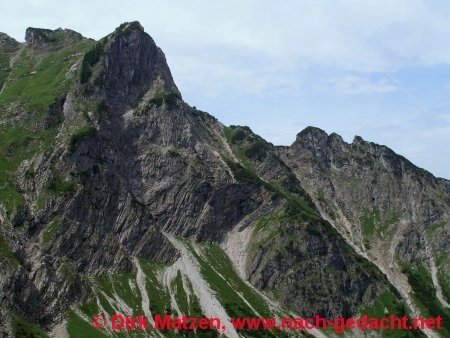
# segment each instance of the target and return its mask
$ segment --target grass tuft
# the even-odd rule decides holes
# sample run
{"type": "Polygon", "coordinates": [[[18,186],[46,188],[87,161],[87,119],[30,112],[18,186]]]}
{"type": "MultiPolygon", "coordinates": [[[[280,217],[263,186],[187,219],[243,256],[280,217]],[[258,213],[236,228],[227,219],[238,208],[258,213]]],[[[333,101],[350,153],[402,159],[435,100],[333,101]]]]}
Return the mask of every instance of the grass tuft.
{"type": "Polygon", "coordinates": [[[95,134],[97,130],[94,126],[85,126],[81,128],[71,136],[69,143],[69,152],[72,153],[75,151],[78,145],[82,140],[91,136],[95,134]]]}
{"type": "Polygon", "coordinates": [[[47,188],[50,192],[56,193],[62,195],[70,195],[74,193],[75,191],[75,185],[72,181],[65,180],[59,176],[57,176],[51,180],[48,185],[47,188]]]}

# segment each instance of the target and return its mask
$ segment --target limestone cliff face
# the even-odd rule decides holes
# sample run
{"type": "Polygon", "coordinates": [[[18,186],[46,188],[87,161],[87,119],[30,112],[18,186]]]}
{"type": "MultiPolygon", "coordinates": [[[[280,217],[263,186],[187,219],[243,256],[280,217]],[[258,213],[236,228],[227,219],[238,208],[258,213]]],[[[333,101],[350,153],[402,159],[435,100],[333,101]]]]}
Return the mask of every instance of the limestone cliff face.
{"type": "MultiPolygon", "coordinates": [[[[0,265],[3,272],[0,278],[0,311],[4,314],[6,331],[11,335],[15,315],[37,324],[46,330],[63,320],[64,311],[88,302],[98,294],[93,281],[98,276],[107,275],[112,279],[124,273],[142,276],[135,260],[155,261],[174,269],[179,266],[180,250],[173,244],[176,238],[198,245],[219,245],[227,253],[240,277],[281,305],[287,311],[294,311],[300,315],[347,316],[374,305],[382,294],[390,293],[398,309],[403,311],[401,295],[381,271],[401,275],[399,266],[391,267],[375,261],[384,250],[391,250],[394,257],[408,262],[436,257],[439,251],[448,252],[448,224],[434,226],[448,219],[449,184],[418,169],[386,148],[357,139],[349,146],[338,136],[310,128],[300,133],[292,147],[274,147],[244,127],[225,127],[213,117],[184,103],[174,82],[163,53],[137,22],[124,24],[98,42],[88,40],[71,31],[27,30],[25,52],[41,64],[47,65],[43,50],[47,50],[52,56],[49,68],[61,61],[61,87],[43,92],[52,104],[30,105],[30,99],[17,94],[17,99],[10,101],[0,95],[1,118],[6,127],[17,126],[24,132],[32,131],[40,137],[18,139],[2,130],[3,135],[11,138],[0,151],[9,170],[0,172],[3,188],[0,198],[0,265]]],[[[24,79],[10,75],[5,93],[18,81],[41,81],[42,67],[24,79]]],[[[445,256],[435,266],[447,274],[445,256]]],[[[19,59],[13,68],[22,66],[19,59]]],[[[232,314],[237,309],[225,308],[232,314]]],[[[202,312],[210,309],[202,304],[202,312]]]]}
{"type": "Polygon", "coordinates": [[[174,82],[163,52],[155,43],[151,37],[145,33],[143,27],[137,22],[122,24],[114,32],[103,39],[95,46],[98,50],[99,58],[97,73],[93,74],[92,89],[95,94],[105,98],[110,104],[110,109],[121,109],[126,105],[132,104],[138,97],[143,95],[155,85],[154,90],[170,92],[181,96],[174,82]]]}

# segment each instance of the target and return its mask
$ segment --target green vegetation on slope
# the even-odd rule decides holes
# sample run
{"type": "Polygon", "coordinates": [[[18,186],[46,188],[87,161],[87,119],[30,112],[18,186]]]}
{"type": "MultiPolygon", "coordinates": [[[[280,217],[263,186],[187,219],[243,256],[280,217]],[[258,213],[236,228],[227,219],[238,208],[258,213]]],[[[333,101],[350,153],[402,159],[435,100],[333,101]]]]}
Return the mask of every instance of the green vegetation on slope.
{"type": "Polygon", "coordinates": [[[14,126],[6,125],[0,128],[0,158],[2,159],[0,162],[0,200],[6,207],[7,212],[10,213],[15,209],[19,209],[23,203],[23,199],[21,195],[17,190],[15,182],[15,172],[22,161],[30,158],[37,153],[47,150],[51,148],[51,139],[55,134],[55,130],[43,130],[33,131],[23,126],[17,125],[14,126]]]}
{"type": "Polygon", "coordinates": [[[12,322],[13,330],[15,337],[16,338],[48,338],[48,335],[47,335],[37,326],[15,315],[12,315],[12,322]]]}
{"type": "Polygon", "coordinates": [[[450,279],[446,277],[445,276],[444,274],[440,269],[437,275],[439,284],[441,287],[444,298],[448,301],[446,302],[450,302],[450,279]]]}
{"type": "Polygon", "coordinates": [[[155,262],[144,260],[140,260],[141,267],[146,276],[146,289],[150,299],[151,299],[150,306],[150,311],[154,314],[158,314],[162,315],[166,313],[171,313],[172,311],[170,304],[170,298],[166,289],[159,281],[157,277],[157,273],[163,269],[163,265],[155,262]]]}
{"type": "MultiPolygon", "coordinates": [[[[227,287],[221,290],[221,291],[227,290],[236,303],[241,303],[242,301],[240,297],[234,297],[237,293],[241,294],[261,316],[270,316],[271,313],[267,305],[260,295],[259,295],[246,284],[242,280],[235,271],[229,258],[218,245],[214,244],[204,247],[204,256],[202,257],[203,261],[212,267],[220,267],[220,271],[216,271],[216,278],[219,272],[227,281],[227,287]]],[[[254,315],[253,310],[248,313],[254,315]]],[[[224,298],[228,298],[228,296],[224,294],[224,298]]],[[[210,271],[212,276],[215,274],[210,271]]]]}
{"type": "Polygon", "coordinates": [[[261,161],[266,157],[268,153],[273,147],[272,145],[257,135],[254,134],[249,127],[243,126],[233,126],[228,127],[224,127],[224,135],[230,145],[238,158],[242,161],[246,161],[247,157],[249,159],[261,161]]]}
{"type": "MultiPolygon", "coordinates": [[[[404,304],[400,302],[398,298],[394,296],[391,292],[387,291],[378,296],[375,301],[374,305],[371,307],[362,307],[360,311],[360,315],[367,315],[368,317],[379,318],[383,318],[391,314],[395,314],[399,319],[405,315],[409,317],[407,310],[404,304]]],[[[409,331],[394,329],[390,330],[385,330],[381,332],[381,337],[404,338],[423,337],[427,337],[419,330],[409,331]]],[[[412,325],[412,320],[408,323],[412,325]]]]}
{"type": "Polygon", "coordinates": [[[320,218],[316,212],[315,207],[307,194],[299,187],[291,187],[285,188],[280,186],[286,182],[297,182],[295,175],[291,172],[281,178],[277,181],[268,181],[260,177],[254,165],[254,161],[263,161],[267,156],[269,151],[273,146],[254,134],[249,127],[237,126],[224,127],[224,135],[230,146],[234,154],[240,163],[236,162],[224,155],[221,156],[231,170],[235,178],[241,181],[264,185],[266,189],[281,197],[284,197],[287,201],[286,206],[288,215],[311,220],[319,220],[320,218]]]}
{"type": "Polygon", "coordinates": [[[72,135],[69,142],[69,152],[73,152],[75,151],[78,144],[83,140],[95,134],[96,133],[96,129],[93,125],[89,125],[81,128],[72,135]]]}
{"type": "Polygon", "coordinates": [[[75,281],[77,273],[75,270],[75,268],[71,264],[67,262],[63,262],[59,268],[59,271],[63,277],[65,281],[70,282],[71,282],[75,281]]]}
{"type": "Polygon", "coordinates": [[[69,311],[67,317],[67,330],[71,338],[87,338],[85,337],[94,338],[104,338],[109,336],[104,334],[101,330],[96,329],[89,323],[85,321],[81,318],[73,311],[69,311]]]}
{"type": "MultiPolygon", "coordinates": [[[[264,317],[273,317],[273,315],[262,297],[249,287],[236,273],[227,255],[216,244],[202,246],[202,255],[199,255],[192,246],[188,244],[191,252],[200,264],[202,274],[204,278],[209,284],[212,290],[215,292],[218,299],[227,312],[230,317],[258,317],[258,315],[264,317]],[[249,307],[243,298],[252,306],[249,307]]],[[[287,333],[282,331],[252,330],[243,330],[238,332],[246,337],[288,337],[287,333]]]]}
{"type": "Polygon", "coordinates": [[[18,267],[20,263],[19,262],[11,250],[3,237],[3,236],[0,235],[0,255],[11,263],[13,267],[18,267]]]}
{"type": "Polygon", "coordinates": [[[7,119],[12,115],[22,114],[20,122],[10,125],[6,124],[0,127],[0,185],[0,202],[4,204],[9,215],[23,206],[23,198],[17,188],[15,181],[15,172],[22,161],[31,158],[38,153],[42,153],[53,149],[53,140],[57,133],[56,126],[47,126],[51,108],[65,93],[73,82],[71,76],[68,75],[71,68],[79,59],[84,52],[93,43],[89,41],[83,41],[73,46],[51,53],[37,53],[25,48],[20,52],[8,77],[8,82],[0,96],[0,117],[7,119]]]}
{"type": "Polygon", "coordinates": [[[434,317],[440,316],[443,318],[442,322],[444,328],[441,333],[444,337],[450,336],[450,310],[442,306],[442,305],[436,296],[436,291],[434,287],[431,275],[422,263],[418,261],[414,266],[408,265],[406,262],[402,264],[402,272],[406,274],[409,283],[414,293],[413,297],[420,306],[425,315],[428,315],[434,317]]]}
{"type": "Polygon", "coordinates": [[[71,83],[71,79],[67,75],[70,69],[79,59],[92,43],[91,41],[83,41],[71,47],[48,54],[38,54],[25,49],[21,53],[15,61],[14,66],[10,75],[8,84],[0,96],[0,108],[12,103],[18,103],[25,109],[36,112],[46,112],[49,106],[59,97],[65,93],[71,83]]]}
{"type": "Polygon", "coordinates": [[[361,219],[362,230],[364,235],[367,236],[371,236],[374,234],[375,230],[376,223],[377,223],[381,220],[380,211],[378,208],[374,208],[371,212],[366,212],[361,219]]]}
{"type": "Polygon", "coordinates": [[[5,205],[7,214],[10,215],[13,211],[14,210],[20,209],[22,206],[24,201],[22,196],[13,185],[4,185],[0,190],[0,202],[1,202],[5,205]]]}
{"type": "Polygon", "coordinates": [[[0,91],[9,74],[9,58],[2,47],[0,47],[0,91]]]}
{"type": "Polygon", "coordinates": [[[99,289],[103,291],[107,295],[111,298],[117,296],[124,300],[133,311],[132,315],[136,315],[140,313],[141,309],[142,299],[140,294],[138,291],[134,275],[130,273],[125,274],[117,274],[113,276],[104,276],[95,278],[95,283],[99,289]],[[129,286],[133,284],[133,288],[129,286]]]}
{"type": "MultiPolygon", "coordinates": [[[[135,274],[116,274],[107,276],[91,277],[95,292],[95,297],[88,302],[81,305],[79,309],[85,318],[91,318],[104,310],[106,319],[116,313],[125,314],[122,306],[130,307],[133,311],[128,315],[133,316],[144,314],[142,307],[142,296],[138,287],[135,274]]],[[[195,295],[191,284],[186,279],[188,294],[184,291],[182,274],[178,273],[171,283],[170,288],[176,302],[182,313],[177,313],[171,306],[171,301],[169,289],[160,283],[158,278],[167,267],[159,263],[141,259],[140,264],[145,276],[145,286],[150,302],[150,311],[153,315],[158,314],[162,316],[169,314],[173,316],[181,316],[185,314],[199,318],[204,317],[198,299],[195,295]]],[[[71,337],[91,336],[92,329],[90,324],[74,312],[68,312],[68,330],[71,337]]],[[[186,331],[160,330],[164,337],[172,338],[181,337],[219,337],[218,332],[214,331],[203,330],[199,331],[186,331]]],[[[149,332],[143,331],[128,331],[116,332],[119,337],[147,337],[149,332]]],[[[150,333],[155,331],[149,326],[150,333]]]]}
{"type": "Polygon", "coordinates": [[[253,142],[245,149],[245,155],[249,158],[254,158],[258,160],[263,160],[266,156],[268,151],[271,148],[267,142],[262,140],[257,140],[253,142]]]}
{"type": "Polygon", "coordinates": [[[55,176],[49,183],[47,189],[52,192],[55,193],[63,195],[69,195],[75,192],[75,185],[73,182],[66,180],[59,176],[55,176]]]}
{"type": "Polygon", "coordinates": [[[370,237],[375,235],[383,237],[390,234],[388,230],[390,225],[398,222],[399,218],[398,213],[386,210],[382,213],[379,208],[374,208],[370,211],[366,210],[360,220],[362,231],[364,238],[364,244],[366,248],[370,249],[370,237]]]}
{"type": "MultiPolygon", "coordinates": [[[[95,291],[95,297],[88,302],[79,306],[79,309],[85,318],[91,318],[96,315],[103,314],[106,318],[110,318],[113,314],[118,313],[123,315],[136,316],[144,313],[141,306],[142,302],[141,294],[138,289],[136,279],[134,274],[129,273],[127,274],[117,274],[105,276],[98,276],[90,278],[95,291]],[[117,307],[119,303],[124,304],[131,309],[132,313],[125,313],[125,310],[117,307]],[[104,309],[107,313],[102,313],[104,309]]],[[[105,337],[102,331],[92,328],[91,324],[86,321],[73,311],[70,311],[67,316],[68,323],[67,327],[70,337],[105,337]]],[[[142,331],[125,331],[117,334],[120,337],[146,337],[148,332],[142,331]]]]}
{"type": "Polygon", "coordinates": [[[222,154],[222,158],[226,163],[231,170],[235,179],[241,181],[249,182],[259,184],[264,184],[265,182],[259,178],[259,177],[254,170],[251,170],[243,166],[239,163],[234,161],[223,155],[222,154]]]}
{"type": "Polygon", "coordinates": [[[224,134],[228,142],[233,144],[242,141],[246,138],[248,134],[252,133],[250,128],[246,126],[236,126],[232,125],[228,127],[224,127],[224,134]]]}
{"type": "Polygon", "coordinates": [[[387,311],[392,314],[403,315],[407,312],[404,306],[391,292],[385,291],[384,293],[380,294],[377,298],[373,307],[366,307],[361,310],[361,314],[366,314],[369,316],[379,318],[385,317],[387,311]]]}
{"type": "Polygon", "coordinates": [[[99,61],[103,53],[104,46],[102,42],[103,41],[99,41],[86,52],[83,58],[80,71],[80,81],[82,84],[88,82],[90,77],[92,73],[91,68],[93,66],[99,61]]]}
{"type": "Polygon", "coordinates": [[[319,201],[323,203],[326,203],[325,195],[323,189],[321,188],[317,188],[316,192],[316,196],[318,200],[319,201]]]}
{"type": "Polygon", "coordinates": [[[176,104],[177,100],[181,99],[180,95],[176,93],[170,92],[157,92],[157,94],[156,92],[151,100],[150,98],[149,104],[153,104],[157,107],[161,107],[164,102],[169,108],[173,108],[176,104]]]}
{"type": "Polygon", "coordinates": [[[42,241],[44,245],[50,243],[53,239],[59,228],[61,224],[61,220],[60,219],[56,219],[47,225],[43,233],[42,240],[42,241]]]}
{"type": "Polygon", "coordinates": [[[303,217],[304,219],[319,220],[319,217],[312,203],[308,197],[300,191],[293,193],[285,190],[276,182],[266,182],[259,176],[254,168],[249,164],[243,165],[230,159],[223,154],[221,157],[231,170],[235,179],[240,181],[263,185],[267,190],[271,191],[276,195],[286,198],[287,201],[286,206],[286,211],[288,215],[295,217],[303,217]]]}

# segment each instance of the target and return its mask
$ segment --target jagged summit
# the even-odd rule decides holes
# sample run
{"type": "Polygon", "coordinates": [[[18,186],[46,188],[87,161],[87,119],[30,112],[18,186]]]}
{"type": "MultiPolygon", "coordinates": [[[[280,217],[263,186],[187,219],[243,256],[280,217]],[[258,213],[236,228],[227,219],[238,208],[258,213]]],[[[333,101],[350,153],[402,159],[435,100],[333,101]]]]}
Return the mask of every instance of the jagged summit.
{"type": "Polygon", "coordinates": [[[85,39],[81,34],[75,31],[69,29],[65,29],[59,28],[55,30],[46,29],[42,28],[36,28],[30,27],[26,29],[25,40],[28,47],[35,48],[39,48],[51,46],[64,46],[64,45],[76,43],[84,39],[85,39]]]}
{"type": "Polygon", "coordinates": [[[340,142],[344,142],[342,136],[334,132],[330,134],[327,133],[327,132],[320,128],[313,126],[308,126],[298,133],[296,137],[296,141],[293,143],[297,142],[301,142],[302,140],[306,140],[306,141],[314,139],[326,139],[335,140],[340,142]]]}
{"type": "Polygon", "coordinates": [[[395,152],[387,146],[364,140],[361,136],[355,135],[351,143],[346,142],[339,134],[335,133],[329,134],[320,128],[309,126],[297,134],[296,139],[291,146],[291,149],[296,152],[298,157],[308,157],[314,161],[320,159],[321,169],[335,166],[339,166],[343,163],[349,163],[355,160],[355,158],[361,158],[360,164],[373,166],[377,161],[381,161],[386,164],[392,167],[390,170],[400,177],[406,171],[416,174],[425,176],[432,180],[436,179],[433,174],[413,164],[409,160],[395,152]],[[337,158],[342,156],[347,157],[344,161],[340,161],[339,164],[333,163],[337,158]]]}
{"type": "Polygon", "coordinates": [[[178,97],[182,97],[174,81],[164,54],[161,49],[157,46],[151,36],[145,32],[143,27],[137,21],[122,24],[112,33],[102,39],[87,52],[83,60],[81,72],[81,84],[90,84],[95,95],[105,98],[111,106],[120,107],[124,104],[130,104],[149,90],[175,93],[178,97]]]}

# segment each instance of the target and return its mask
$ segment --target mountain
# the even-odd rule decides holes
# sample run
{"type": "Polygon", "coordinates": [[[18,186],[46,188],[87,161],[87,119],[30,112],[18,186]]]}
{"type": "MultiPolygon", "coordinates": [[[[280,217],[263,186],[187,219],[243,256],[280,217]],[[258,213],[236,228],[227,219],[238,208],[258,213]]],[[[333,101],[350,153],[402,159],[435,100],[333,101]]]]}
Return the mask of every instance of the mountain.
{"type": "MultiPolygon", "coordinates": [[[[91,328],[90,318],[98,313],[171,314],[217,317],[227,321],[229,317],[311,316],[317,313],[327,318],[355,316],[366,313],[379,317],[388,313],[450,317],[448,305],[450,298],[450,181],[436,178],[385,147],[357,138],[349,145],[339,136],[308,126],[290,147],[273,146],[244,126],[225,126],[212,116],[184,102],[170,72],[163,52],[137,21],[120,25],[115,31],[97,42],[70,30],[27,28],[25,44],[0,33],[0,212],[0,332],[3,336],[68,337],[138,336],[143,333],[102,331],[91,328]]],[[[227,325],[226,337],[334,336],[332,332],[237,331],[227,325]]],[[[374,332],[391,337],[438,337],[437,331],[374,332]]],[[[162,332],[163,337],[195,336],[216,337],[217,331],[177,332],[162,332]]],[[[442,337],[450,333],[446,319],[442,337]]],[[[346,336],[367,334],[347,331],[346,336]]]]}

